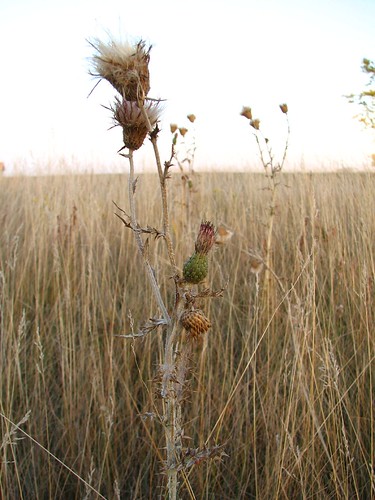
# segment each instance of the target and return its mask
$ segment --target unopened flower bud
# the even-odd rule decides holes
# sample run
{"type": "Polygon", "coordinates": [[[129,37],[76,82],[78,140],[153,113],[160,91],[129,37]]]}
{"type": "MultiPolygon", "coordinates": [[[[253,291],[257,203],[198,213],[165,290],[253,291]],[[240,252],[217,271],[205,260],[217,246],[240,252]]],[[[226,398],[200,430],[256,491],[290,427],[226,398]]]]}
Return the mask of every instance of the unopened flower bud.
{"type": "Polygon", "coordinates": [[[207,221],[201,223],[199,232],[195,244],[195,251],[191,257],[186,261],[183,267],[183,277],[187,282],[197,284],[203,281],[206,277],[208,273],[208,259],[207,255],[215,243],[216,232],[213,224],[207,221]]]}

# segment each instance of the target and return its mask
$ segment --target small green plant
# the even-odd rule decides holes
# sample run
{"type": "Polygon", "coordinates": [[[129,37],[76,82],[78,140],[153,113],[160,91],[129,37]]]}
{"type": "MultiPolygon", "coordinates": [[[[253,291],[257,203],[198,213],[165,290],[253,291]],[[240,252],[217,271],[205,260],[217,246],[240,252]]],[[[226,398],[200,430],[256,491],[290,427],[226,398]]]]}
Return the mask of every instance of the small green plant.
{"type": "MultiPolygon", "coordinates": [[[[159,368],[159,393],[163,403],[160,419],[166,438],[166,459],[164,469],[167,476],[168,495],[171,500],[177,498],[179,483],[178,477],[194,464],[224,454],[220,446],[200,449],[184,448],[183,443],[184,431],[182,417],[182,407],[185,397],[192,341],[200,337],[210,329],[211,323],[201,308],[201,299],[220,296],[223,290],[215,292],[206,287],[203,291],[198,287],[208,275],[208,256],[215,242],[215,227],[210,221],[201,222],[195,245],[195,252],[185,264],[182,278],[178,267],[171,233],[167,184],[174,155],[172,147],[171,159],[162,165],[158,148],[159,123],[161,107],[159,100],[149,98],[150,78],[148,68],[150,49],[142,40],[134,46],[112,40],[106,44],[97,39],[91,42],[95,52],[92,61],[92,74],[111,83],[118,93],[110,109],[115,125],[121,126],[123,133],[123,146],[120,151],[129,163],[129,176],[128,191],[130,215],[116,205],[120,212],[118,216],[127,228],[133,230],[140,255],[146,268],[153,292],[160,310],[161,317],[154,317],[148,321],[136,332],[122,336],[128,338],[142,337],[156,330],[162,330],[165,335],[164,358],[159,368]],[[160,187],[162,216],[162,230],[138,224],[136,199],[137,183],[134,174],[134,154],[142,145],[148,135],[153,147],[160,187]],[[161,292],[156,273],[149,256],[149,234],[165,241],[174,284],[174,303],[168,307],[161,292]]],[[[185,134],[185,129],[180,129],[181,137],[185,134]]],[[[193,123],[193,115],[188,115],[193,123]]]]}
{"type": "Polygon", "coordinates": [[[355,104],[360,107],[362,112],[355,117],[367,128],[375,130],[375,61],[364,58],[362,62],[361,70],[368,76],[369,80],[367,84],[367,88],[358,94],[352,94],[345,96],[351,104],[355,104]]]}

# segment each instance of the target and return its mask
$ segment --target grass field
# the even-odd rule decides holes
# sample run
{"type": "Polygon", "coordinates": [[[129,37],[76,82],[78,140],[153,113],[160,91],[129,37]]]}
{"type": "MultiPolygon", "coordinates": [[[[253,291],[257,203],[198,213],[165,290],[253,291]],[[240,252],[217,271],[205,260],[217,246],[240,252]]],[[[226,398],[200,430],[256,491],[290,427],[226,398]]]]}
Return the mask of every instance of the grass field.
{"type": "MultiPolygon", "coordinates": [[[[201,219],[226,224],[235,234],[227,245],[215,248],[210,261],[209,285],[216,289],[226,285],[223,297],[204,304],[213,328],[193,347],[191,384],[184,409],[186,446],[223,445],[228,456],[192,467],[180,482],[180,498],[235,499],[334,499],[375,499],[375,423],[374,419],[375,349],[375,176],[368,173],[282,174],[272,240],[270,281],[264,282],[265,272],[254,274],[249,253],[264,254],[269,197],[263,174],[214,173],[195,176],[189,215],[183,203],[181,178],[175,173],[170,181],[171,227],[179,267],[190,256],[201,219]]],[[[165,457],[163,428],[157,417],[161,403],[157,395],[157,375],[163,349],[162,330],[135,341],[117,337],[159,313],[131,232],[114,215],[112,200],[128,212],[127,176],[72,176],[0,178],[0,243],[1,415],[0,496],[5,499],[65,499],[100,498],[87,484],[109,499],[164,498],[166,491],[161,462],[165,457]]],[[[148,174],[139,177],[136,197],[140,224],[161,227],[158,177],[148,174]]],[[[149,256],[170,308],[173,295],[173,284],[163,241],[150,239],[149,256]]]]}

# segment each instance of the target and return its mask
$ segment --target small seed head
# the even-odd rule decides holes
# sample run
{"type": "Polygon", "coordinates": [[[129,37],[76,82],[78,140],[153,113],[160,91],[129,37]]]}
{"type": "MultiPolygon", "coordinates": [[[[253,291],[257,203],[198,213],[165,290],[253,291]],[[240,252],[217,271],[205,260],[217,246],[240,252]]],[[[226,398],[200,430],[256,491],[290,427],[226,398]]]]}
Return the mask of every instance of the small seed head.
{"type": "Polygon", "coordinates": [[[179,130],[180,133],[182,137],[184,137],[188,131],[188,129],[184,127],[180,127],[179,130]]]}
{"type": "Polygon", "coordinates": [[[170,130],[172,134],[175,133],[178,128],[178,125],[174,123],[170,124],[170,130]]]}
{"type": "Polygon", "coordinates": [[[240,114],[240,115],[245,117],[246,118],[250,120],[252,120],[252,111],[250,107],[243,106],[242,110],[240,114]]]}
{"type": "Polygon", "coordinates": [[[223,225],[220,225],[217,230],[216,234],[215,243],[218,245],[224,245],[229,242],[232,237],[234,233],[223,225]]]}
{"type": "Polygon", "coordinates": [[[260,126],[260,121],[259,119],[255,119],[250,121],[250,125],[256,130],[259,130],[260,126]]]}
{"type": "Polygon", "coordinates": [[[188,115],[187,116],[188,120],[192,123],[194,123],[195,119],[196,121],[196,116],[194,114],[190,114],[188,115]]]}
{"type": "Polygon", "coordinates": [[[251,257],[250,260],[250,272],[256,275],[259,275],[263,269],[264,265],[262,260],[258,258],[254,257],[251,257]]]}
{"type": "Polygon", "coordinates": [[[286,114],[288,113],[288,107],[286,103],[282,103],[284,104],[280,104],[280,108],[283,113],[286,114]]]}

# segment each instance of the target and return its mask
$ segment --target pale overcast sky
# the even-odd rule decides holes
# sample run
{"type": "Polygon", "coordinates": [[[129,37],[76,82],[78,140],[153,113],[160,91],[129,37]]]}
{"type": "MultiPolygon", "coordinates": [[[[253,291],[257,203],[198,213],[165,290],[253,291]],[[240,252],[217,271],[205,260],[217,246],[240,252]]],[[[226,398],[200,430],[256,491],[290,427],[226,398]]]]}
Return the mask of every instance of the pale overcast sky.
{"type": "MultiPolygon", "coordinates": [[[[117,157],[116,152],[122,145],[120,128],[108,130],[111,125],[110,113],[100,105],[110,105],[115,91],[104,81],[87,97],[96,82],[87,72],[91,49],[85,39],[92,37],[106,37],[106,32],[136,41],[141,37],[153,46],[151,53],[151,96],[167,99],[162,119],[161,150],[166,160],[170,154],[170,122],[187,125],[186,114],[196,113],[197,169],[212,165],[237,167],[256,166],[259,162],[249,123],[239,114],[243,105],[251,106],[277,151],[284,133],[283,120],[278,105],[284,102],[289,104],[291,131],[289,165],[361,166],[375,150],[373,138],[352,118],[356,111],[342,95],[362,90],[367,80],[360,68],[362,57],[375,58],[375,0],[191,0],[187,1],[151,0],[136,1],[120,0],[0,0],[0,54],[2,66],[0,84],[0,159],[8,164],[26,162],[31,168],[49,163],[55,169],[63,157],[72,169],[89,165],[98,170],[126,167],[117,157]]],[[[147,166],[150,161],[150,146],[147,142],[138,155],[138,164],[147,166]]]]}

